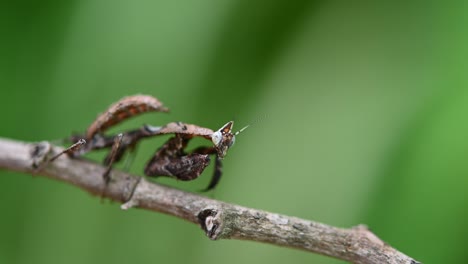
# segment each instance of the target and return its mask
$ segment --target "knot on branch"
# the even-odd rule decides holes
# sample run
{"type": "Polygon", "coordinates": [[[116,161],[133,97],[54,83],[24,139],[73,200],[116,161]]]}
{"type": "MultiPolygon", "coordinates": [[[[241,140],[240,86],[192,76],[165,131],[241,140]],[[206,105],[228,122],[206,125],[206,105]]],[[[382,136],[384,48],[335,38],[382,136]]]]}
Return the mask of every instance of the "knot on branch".
{"type": "Polygon", "coordinates": [[[204,231],[205,233],[210,239],[215,240],[217,239],[221,229],[220,227],[222,223],[222,221],[220,217],[221,213],[217,210],[213,209],[205,209],[201,211],[200,211],[197,217],[198,217],[199,223],[204,231]]]}
{"type": "Polygon", "coordinates": [[[30,150],[30,154],[32,162],[31,166],[34,170],[38,170],[47,162],[47,158],[49,154],[52,150],[51,144],[47,141],[43,141],[35,144],[32,144],[30,150]]]}

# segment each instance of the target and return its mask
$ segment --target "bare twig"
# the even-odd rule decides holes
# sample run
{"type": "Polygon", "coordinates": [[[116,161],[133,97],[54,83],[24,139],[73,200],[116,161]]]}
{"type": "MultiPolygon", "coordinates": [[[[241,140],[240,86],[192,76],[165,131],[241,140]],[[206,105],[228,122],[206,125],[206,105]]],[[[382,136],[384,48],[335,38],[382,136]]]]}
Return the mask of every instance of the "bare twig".
{"type": "Polygon", "coordinates": [[[348,229],[338,228],[315,222],[226,203],[161,185],[149,182],[140,177],[133,176],[117,170],[112,170],[112,180],[106,188],[102,176],[106,168],[93,162],[77,159],[73,159],[63,156],[46,166],[40,166],[49,157],[64,150],[46,142],[36,143],[27,143],[0,138],[0,168],[40,175],[70,183],[95,195],[101,195],[104,187],[106,197],[116,201],[123,202],[122,209],[137,207],[164,213],[178,217],[201,226],[210,239],[239,239],[263,242],[309,251],[356,263],[398,263],[413,264],[418,262],[386,244],[364,226],[359,226],[348,229]]]}

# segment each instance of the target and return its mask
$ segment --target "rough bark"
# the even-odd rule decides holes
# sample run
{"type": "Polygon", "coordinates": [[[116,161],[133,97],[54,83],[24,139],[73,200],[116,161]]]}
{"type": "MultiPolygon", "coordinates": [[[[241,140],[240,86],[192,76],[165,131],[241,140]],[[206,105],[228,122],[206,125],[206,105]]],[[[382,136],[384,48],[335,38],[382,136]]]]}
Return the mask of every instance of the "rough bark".
{"type": "Polygon", "coordinates": [[[276,245],[304,250],[356,263],[378,263],[413,264],[418,262],[386,244],[364,226],[360,225],[349,229],[339,228],[316,222],[226,203],[183,191],[150,182],[140,177],[135,176],[116,170],[112,170],[112,180],[106,189],[102,175],[107,168],[93,162],[81,159],[71,159],[64,155],[51,163],[44,162],[49,158],[63,150],[46,142],[34,143],[29,143],[0,138],[0,168],[43,176],[70,183],[94,195],[100,195],[122,203],[121,209],[128,209],[132,207],[142,208],[175,216],[199,225],[210,239],[237,239],[257,241],[276,245]]]}

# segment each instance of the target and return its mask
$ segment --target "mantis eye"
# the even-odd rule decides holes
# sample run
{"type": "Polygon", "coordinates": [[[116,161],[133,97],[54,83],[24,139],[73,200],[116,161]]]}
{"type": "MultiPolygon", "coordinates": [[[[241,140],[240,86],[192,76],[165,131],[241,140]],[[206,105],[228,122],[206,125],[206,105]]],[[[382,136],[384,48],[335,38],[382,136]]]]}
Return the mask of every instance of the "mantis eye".
{"type": "Polygon", "coordinates": [[[217,131],[212,134],[212,141],[215,146],[218,147],[221,142],[223,137],[221,131],[217,131]]]}

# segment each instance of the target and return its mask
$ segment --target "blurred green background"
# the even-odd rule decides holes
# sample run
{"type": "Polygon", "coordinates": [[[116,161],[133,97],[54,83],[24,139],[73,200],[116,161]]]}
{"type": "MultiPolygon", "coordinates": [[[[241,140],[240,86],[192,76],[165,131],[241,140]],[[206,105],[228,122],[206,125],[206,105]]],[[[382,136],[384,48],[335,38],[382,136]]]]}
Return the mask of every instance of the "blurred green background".
{"type": "MultiPolygon", "coordinates": [[[[171,109],[171,114],[148,114],[125,123],[113,131],[149,124],[157,125],[179,120],[216,129],[233,118],[238,129],[249,123],[255,124],[239,136],[224,163],[224,175],[217,189],[206,195],[225,201],[345,227],[364,223],[389,244],[424,263],[467,263],[468,221],[468,8],[465,1],[431,2],[407,1],[352,2],[330,1],[253,1],[246,0],[162,1],[45,1],[3,1],[0,5],[0,117],[0,136],[30,141],[59,139],[84,130],[101,111],[123,96],[139,93],[155,95],[171,109]]],[[[72,186],[40,177],[0,171],[0,263],[207,263],[291,263],[344,263],[330,258],[290,249],[243,241],[209,241],[197,226],[169,216],[140,210],[121,211],[117,203],[103,202],[72,186]]],[[[165,138],[146,140],[140,147],[130,172],[141,175],[145,163],[165,138]]],[[[162,178],[155,181],[193,192],[205,187],[211,175],[210,167],[198,181],[184,183],[162,178]]],[[[96,153],[91,158],[99,159],[105,153],[96,153]]]]}

